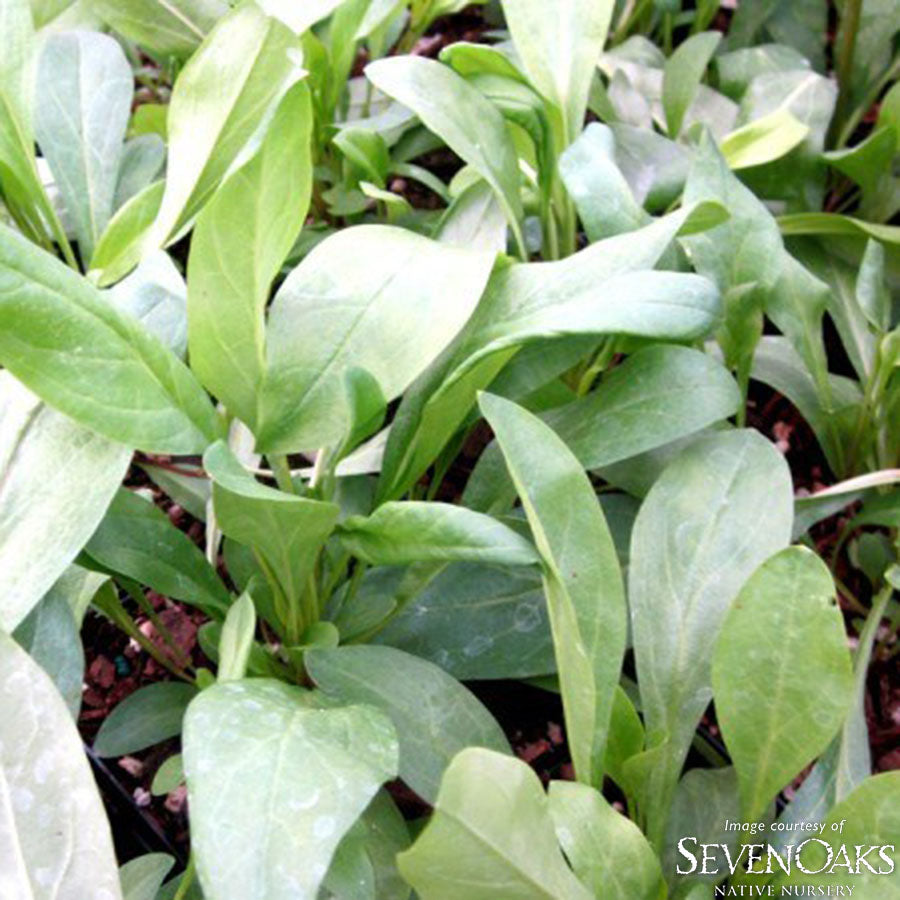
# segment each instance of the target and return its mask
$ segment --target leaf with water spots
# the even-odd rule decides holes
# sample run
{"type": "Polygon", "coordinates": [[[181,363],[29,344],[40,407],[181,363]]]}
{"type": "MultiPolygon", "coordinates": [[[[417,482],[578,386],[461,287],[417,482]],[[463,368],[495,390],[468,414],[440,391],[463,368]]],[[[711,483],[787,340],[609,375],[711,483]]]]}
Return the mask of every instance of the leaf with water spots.
{"type": "Polygon", "coordinates": [[[48,676],[11,637],[0,631],[0,897],[21,900],[121,900],[118,873],[108,824],[70,712],[48,676]]]}
{"type": "Polygon", "coordinates": [[[192,845],[206,900],[233,900],[238,897],[256,900],[314,900],[340,840],[372,800],[382,784],[397,775],[398,743],[391,721],[370,706],[325,707],[323,695],[265,678],[221,683],[202,692],[187,709],[183,739],[184,760],[191,814],[192,845]]]}

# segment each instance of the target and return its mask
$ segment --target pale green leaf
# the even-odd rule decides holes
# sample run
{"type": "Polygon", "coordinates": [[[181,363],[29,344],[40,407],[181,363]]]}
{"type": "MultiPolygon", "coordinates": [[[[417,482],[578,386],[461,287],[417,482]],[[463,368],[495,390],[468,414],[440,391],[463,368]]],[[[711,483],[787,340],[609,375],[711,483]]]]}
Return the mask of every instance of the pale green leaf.
{"type": "Polygon", "coordinates": [[[0,362],[41,398],[69,416],[106,437],[149,452],[176,453],[199,453],[216,437],[221,426],[208,397],[183,363],[134,319],[115,310],[100,293],[70,269],[11,230],[0,225],[0,362]]]}
{"type": "Polygon", "coordinates": [[[85,671],[85,658],[78,626],[68,597],[62,587],[56,583],[12,634],[15,639],[50,677],[76,721],[80,710],[85,671]]]}
{"type": "Polygon", "coordinates": [[[317,554],[337,522],[340,509],[334,504],[294,496],[259,483],[240,463],[224,442],[217,442],[204,455],[204,466],[213,481],[213,501],[218,525],[224,534],[255,550],[263,560],[280,589],[289,601],[296,601],[303,595],[317,554]]]}
{"type": "Polygon", "coordinates": [[[721,151],[727,163],[732,170],[747,168],[771,162],[784,156],[804,141],[809,133],[809,128],[795,118],[787,108],[781,107],[775,111],[738,128],[724,137],[720,144],[721,151]]]}
{"type": "Polygon", "coordinates": [[[350,424],[346,380],[351,368],[365,371],[378,385],[385,400],[394,399],[438,355],[464,325],[481,297],[493,263],[493,255],[476,250],[454,248],[397,228],[375,225],[344,229],[319,244],[289,276],[273,301],[267,329],[269,367],[264,387],[262,423],[257,435],[262,451],[293,451],[337,443],[346,436],[350,424]],[[453,284],[453,303],[446,301],[446,284],[453,284]]]}
{"type": "Polygon", "coordinates": [[[518,492],[545,567],[545,587],[571,751],[578,780],[588,784],[598,784],[602,776],[606,742],[615,691],[618,684],[626,640],[626,607],[621,572],[612,538],[593,489],[579,462],[553,431],[520,406],[487,393],[480,398],[481,411],[493,429],[518,492]]]}
{"type": "Polygon", "coordinates": [[[801,852],[801,860],[807,870],[814,873],[823,869],[821,874],[806,875],[795,865],[790,876],[781,875],[776,882],[776,889],[791,885],[820,895],[846,872],[846,864],[837,849],[841,845],[845,845],[855,866],[855,846],[883,848],[889,863],[875,851],[866,860],[871,865],[859,864],[859,875],[853,877],[853,896],[859,900],[898,900],[900,889],[896,872],[895,844],[900,828],[900,771],[890,771],[868,778],[846,799],[830,809],[824,820],[824,827],[836,856],[833,861],[840,865],[829,875],[828,853],[822,843],[812,842],[801,852]]]}
{"type": "Polygon", "coordinates": [[[714,652],[712,675],[718,721],[738,773],[744,821],[759,820],[779,790],[827,747],[848,714],[853,684],[849,651],[841,613],[835,604],[833,579],[822,561],[806,548],[788,548],[770,559],[756,571],[741,590],[721,630],[714,652]]]}
{"type": "Polygon", "coordinates": [[[637,826],[621,813],[616,811],[599,792],[588,786],[576,783],[553,781],[549,790],[550,812],[560,844],[579,879],[599,897],[609,900],[658,900],[662,885],[660,865],[651,847],[637,826]]]}
{"type": "Polygon", "coordinates": [[[174,239],[201,209],[228,171],[252,154],[279,102],[302,74],[299,40],[281,23],[266,16],[255,3],[242,3],[219,21],[178,76],[174,86],[168,112],[169,155],[164,193],[158,216],[147,239],[149,246],[160,246],[174,239]]]}
{"type": "Polygon", "coordinates": [[[219,642],[219,661],[217,675],[218,681],[240,680],[245,676],[256,627],[256,615],[252,597],[245,592],[230,608],[226,617],[219,642]]]}
{"type": "Polygon", "coordinates": [[[9,636],[0,631],[0,896],[36,900],[60,900],[68,897],[89,900],[122,900],[112,841],[103,806],[84,754],[82,742],[66,706],[48,677],[9,636]]]}
{"type": "Polygon", "coordinates": [[[538,563],[539,557],[530,542],[511,529],[489,516],[455,505],[433,502],[406,501],[384,503],[370,517],[352,517],[339,526],[338,533],[343,544],[355,555],[374,565],[397,565],[427,561],[462,561],[491,563],[499,565],[532,565],[538,563]]]}
{"type": "Polygon", "coordinates": [[[444,140],[451,149],[476,170],[494,189],[516,237],[520,253],[524,253],[524,239],[521,232],[523,212],[519,189],[518,162],[515,149],[501,113],[471,85],[447,66],[421,57],[403,56],[378,61],[367,66],[366,75],[375,86],[416,113],[424,125],[444,140]]]}
{"type": "Polygon", "coordinates": [[[680,44],[665,63],[663,79],[662,98],[669,135],[674,138],[678,136],[681,131],[685,116],[694,101],[707,67],[722,39],[722,33],[714,31],[708,31],[692,35],[680,44]]]}
{"type": "Polygon", "coordinates": [[[114,287],[105,295],[115,307],[139,320],[147,331],[154,335],[180,358],[184,359],[187,349],[187,291],[184,279],[167,253],[163,251],[156,251],[145,258],[130,275],[114,287]]]}
{"type": "Polygon", "coordinates": [[[397,731],[400,750],[399,776],[427,802],[434,802],[445,770],[457,753],[468,747],[482,747],[500,752],[509,752],[509,746],[500,727],[485,707],[461,684],[434,664],[389,647],[367,646],[349,646],[332,650],[314,650],[306,654],[305,661],[310,675],[324,693],[346,704],[367,704],[379,709],[392,720],[397,731]]]}
{"type": "Polygon", "coordinates": [[[147,51],[164,59],[170,56],[186,58],[191,55],[219,18],[229,11],[227,0],[88,0],[91,10],[112,28],[147,51]]]}
{"type": "Polygon", "coordinates": [[[588,900],[593,896],[571,872],[557,844],[546,795],[534,771],[520,760],[486,750],[475,748],[462,751],[452,762],[444,776],[431,820],[411,849],[398,856],[398,868],[422,900],[557,900],[588,900]]]}
{"type": "Polygon", "coordinates": [[[192,825],[192,844],[206,900],[234,900],[235,896],[264,900],[314,900],[340,840],[372,800],[382,783],[396,776],[398,751],[393,726],[383,714],[369,707],[322,708],[315,693],[265,678],[218,684],[202,692],[187,711],[183,743],[192,825]]]}
{"type": "Polygon", "coordinates": [[[713,434],[689,447],[667,467],[648,493],[634,525],[629,570],[629,595],[636,662],[649,748],[661,758],[653,765],[652,782],[646,786],[650,836],[657,848],[662,841],[671,797],[698,722],[712,698],[711,667],[714,644],[730,606],[745,581],[763,561],[789,543],[793,513],[793,492],[788,466],[772,444],[756,432],[740,430],[713,434]]]}
{"type": "Polygon", "coordinates": [[[12,632],[63,573],[101,520],[127,470],[131,456],[130,449],[94,434],[42,403],[7,372],[0,372],[0,627],[12,632]]]}
{"type": "Polygon", "coordinates": [[[188,270],[191,366],[203,383],[230,411],[253,428],[256,422],[259,394],[265,366],[265,309],[272,283],[298,235],[306,215],[311,187],[312,164],[310,154],[312,112],[309,89],[298,83],[284,98],[256,156],[227,180],[199,216],[192,239],[188,270]]]}
{"type": "Polygon", "coordinates": [[[590,86],[600,54],[605,44],[615,4],[612,0],[558,0],[550,16],[543,0],[503,0],[502,4],[506,20],[523,67],[534,85],[551,105],[557,109],[562,118],[564,142],[569,144],[581,131],[586,110],[590,86]]]}
{"type": "Polygon", "coordinates": [[[35,92],[34,123],[37,140],[52,172],[86,268],[93,255],[94,248],[114,212],[114,200],[123,152],[123,143],[130,114],[134,84],[131,68],[119,44],[114,39],[96,32],[72,31],[50,35],[42,44],[36,64],[36,76],[40,89],[35,92]]]}
{"type": "Polygon", "coordinates": [[[156,900],[157,894],[165,878],[174,865],[175,860],[166,853],[150,853],[136,858],[121,867],[119,875],[122,889],[123,900],[156,900]]]}

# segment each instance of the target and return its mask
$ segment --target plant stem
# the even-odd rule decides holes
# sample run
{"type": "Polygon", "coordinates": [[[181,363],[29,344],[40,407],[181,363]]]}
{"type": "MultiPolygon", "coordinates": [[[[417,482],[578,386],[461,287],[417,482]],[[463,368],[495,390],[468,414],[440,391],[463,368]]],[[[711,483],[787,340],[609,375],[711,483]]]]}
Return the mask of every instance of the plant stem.
{"type": "Polygon", "coordinates": [[[837,73],[839,92],[833,124],[833,136],[842,135],[842,124],[847,115],[847,110],[851,99],[853,66],[863,3],[863,0],[845,0],[844,12],[842,24],[842,40],[838,49],[837,66],[837,73]]]}
{"type": "Polygon", "coordinates": [[[267,457],[269,461],[278,486],[284,493],[295,494],[295,490],[286,456],[281,454],[272,454],[267,457]]]}

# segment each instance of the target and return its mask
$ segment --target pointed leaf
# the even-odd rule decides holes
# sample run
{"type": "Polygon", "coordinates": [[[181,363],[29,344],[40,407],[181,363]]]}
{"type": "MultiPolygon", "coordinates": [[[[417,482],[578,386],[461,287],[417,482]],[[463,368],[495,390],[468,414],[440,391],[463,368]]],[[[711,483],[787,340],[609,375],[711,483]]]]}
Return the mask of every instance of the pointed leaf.
{"type": "Polygon", "coordinates": [[[579,879],[598,896],[611,900],[657,900],[662,886],[660,864],[646,839],[635,824],[611,806],[599,792],[590,787],[576,783],[553,781],[549,791],[550,811],[561,846],[579,879]]]}
{"type": "Polygon", "coordinates": [[[385,782],[397,772],[397,745],[391,721],[370,707],[321,708],[315,693],[264,678],[218,684],[202,692],[188,709],[183,740],[185,769],[192,820],[192,843],[206,900],[232,900],[237,896],[265,900],[315,900],[339,842],[385,782]]]}
{"type": "Polygon", "coordinates": [[[269,368],[264,389],[263,419],[257,436],[262,451],[294,451],[338,443],[350,424],[344,377],[351,367],[364,370],[378,382],[385,400],[394,399],[437,356],[463,326],[481,297],[493,263],[493,254],[450,247],[400,229],[387,226],[360,226],[338,232],[318,245],[286,280],[272,304],[267,331],[269,368]],[[446,284],[453,284],[453,303],[447,302],[446,284]]]}
{"type": "Polygon", "coordinates": [[[310,675],[324,693],[346,704],[367,704],[379,709],[392,720],[397,731],[400,749],[399,776],[427,802],[434,802],[445,770],[457,753],[466,748],[477,746],[504,753],[509,753],[509,747],[500,727],[485,707],[460,683],[433,664],[389,647],[349,646],[333,650],[312,650],[304,657],[310,675]]]}
{"type": "Polygon", "coordinates": [[[91,10],[112,28],[147,51],[163,58],[171,56],[185,58],[191,55],[218,19],[228,12],[229,6],[226,0],[88,0],[91,10]]]}
{"type": "Polygon", "coordinates": [[[224,442],[217,442],[204,455],[204,466],[213,481],[213,502],[218,524],[224,534],[258,551],[287,597],[293,601],[302,596],[316,556],[337,522],[339,509],[336,505],[291,495],[259,483],[243,467],[224,442]]]}
{"type": "Polygon", "coordinates": [[[593,896],[571,872],[558,846],[550,817],[548,800],[535,773],[520,760],[482,749],[467,749],[458,754],[445,773],[433,817],[412,848],[397,857],[400,870],[422,900],[540,900],[588,900],[593,896]]]}
{"type": "Polygon", "coordinates": [[[221,618],[231,603],[229,592],[200,549],[186,534],[174,526],[166,515],[149,500],[123,487],[116,495],[98,528],[85,546],[85,552],[106,570],[125,576],[162,594],[198,607],[216,618],[221,618]]]}
{"type": "Polygon", "coordinates": [[[524,68],[535,87],[562,115],[564,140],[568,143],[581,131],[591,83],[600,54],[604,47],[615,4],[612,0],[561,0],[554,6],[553,14],[548,16],[546,5],[539,0],[503,0],[502,6],[515,46],[524,68]]]}
{"type": "Polygon", "coordinates": [[[447,66],[418,56],[402,56],[377,61],[366,67],[366,75],[376,87],[416,113],[426,127],[443,139],[451,149],[476,170],[494,189],[517,239],[520,252],[524,254],[524,241],[521,230],[523,212],[519,189],[518,162],[516,152],[502,113],[473,86],[447,66]]]}
{"type": "Polygon", "coordinates": [[[300,47],[297,38],[281,23],[266,16],[255,3],[242,3],[219,21],[179,75],[172,92],[168,115],[169,155],[164,197],[148,243],[159,247],[175,238],[204,205],[230,168],[255,149],[261,131],[290,87],[302,76],[300,47]]]}
{"type": "Polygon", "coordinates": [[[130,316],[120,313],[81,277],[13,231],[0,225],[0,362],[40,397],[75,420],[106,437],[152,453],[199,453],[216,437],[221,425],[208,398],[184,364],[130,316]]]}
{"type": "Polygon", "coordinates": [[[192,238],[188,269],[191,365],[203,383],[231,412],[252,427],[256,422],[259,394],[265,366],[265,309],[272,283],[298,235],[306,215],[310,195],[312,168],[310,145],[312,110],[308,86],[301,83],[289,90],[253,159],[228,179],[199,216],[192,238]]]}
{"type": "Polygon", "coordinates": [[[352,517],[340,525],[339,532],[342,543],[355,555],[374,565],[399,565],[429,560],[482,562],[503,565],[533,565],[540,559],[529,541],[495,519],[459,506],[444,503],[407,501],[382,504],[370,517],[352,517]]]}
{"type": "Polygon", "coordinates": [[[718,432],[688,448],[667,467],[647,495],[633,528],[629,571],[629,598],[639,685],[650,749],[662,756],[652,767],[652,781],[647,787],[649,835],[658,848],[662,840],[671,798],[696,726],[712,697],[711,666],[714,643],[732,602],[746,579],[762,562],[789,542],[793,515],[793,492],[788,466],[774,447],[755,431],[718,432]]]}
{"type": "Polygon", "coordinates": [[[92,258],[94,248],[111,217],[134,87],[131,68],[119,44],[111,37],[96,32],[72,31],[52,34],[41,45],[36,74],[40,89],[35,92],[34,124],[37,140],[53,174],[79,247],[79,253],[86,267],[92,258]]]}
{"type": "Polygon", "coordinates": [[[545,567],[545,585],[570,746],[578,780],[588,784],[600,784],[610,717],[626,642],[626,612],[623,582],[613,541],[593,489],[579,462],[551,429],[521,407],[487,393],[480,398],[481,409],[495,433],[524,508],[545,567]]]}

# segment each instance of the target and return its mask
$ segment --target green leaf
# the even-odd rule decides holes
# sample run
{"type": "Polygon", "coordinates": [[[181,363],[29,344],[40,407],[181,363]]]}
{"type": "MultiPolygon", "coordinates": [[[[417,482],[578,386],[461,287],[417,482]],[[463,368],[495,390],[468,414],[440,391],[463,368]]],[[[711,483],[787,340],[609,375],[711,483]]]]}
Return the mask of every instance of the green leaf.
{"type": "Polygon", "coordinates": [[[339,526],[338,533],[343,544],[355,555],[374,565],[398,565],[427,561],[463,561],[489,563],[500,565],[533,565],[540,560],[530,542],[506,526],[488,516],[462,507],[444,503],[408,501],[384,503],[369,517],[351,517],[339,526]]]}
{"type": "Polygon", "coordinates": [[[256,551],[285,598],[292,604],[304,595],[316,556],[338,521],[339,509],[336,505],[291,495],[259,483],[240,463],[224,442],[218,442],[204,454],[204,466],[213,481],[213,503],[218,524],[224,534],[256,551]]]}
{"type": "Polygon", "coordinates": [[[685,450],[665,470],[653,486],[642,505],[633,529],[629,573],[629,592],[634,646],[648,745],[656,761],[645,794],[649,836],[657,848],[661,845],[672,795],[696,726],[712,698],[711,667],[714,643],[731,604],[744,582],[764,560],[787,545],[790,539],[793,513],[793,491],[788,466],[774,447],[757,432],[740,430],[713,434],[685,450]]]}
{"type": "Polygon", "coordinates": [[[356,896],[370,900],[409,900],[410,889],[398,872],[395,861],[396,855],[409,847],[410,840],[408,827],[402,815],[386,790],[382,789],[339,845],[323,885],[325,896],[319,895],[319,900],[351,900],[356,896]]]}
{"type": "Polygon", "coordinates": [[[883,245],[871,238],[867,243],[865,252],[860,267],[856,284],[856,296],[859,306],[872,328],[879,333],[885,333],[890,330],[893,311],[891,293],[885,281],[885,253],[883,245]]]}
{"type": "Polygon", "coordinates": [[[721,291],[747,284],[754,284],[763,290],[772,289],[780,273],[783,245],[776,223],[763,204],[730,170],[710,135],[706,132],[695,157],[684,190],[684,203],[711,201],[720,202],[729,212],[728,220],[714,228],[683,239],[692,263],[697,271],[715,280],[721,291]]]}
{"type": "Polygon", "coordinates": [[[112,38],[95,32],[70,31],[50,35],[42,44],[36,64],[36,76],[40,89],[35,92],[34,120],[36,137],[54,178],[74,233],[85,268],[92,258],[95,246],[111,217],[123,151],[123,143],[130,113],[134,84],[131,68],[119,44],[112,38]]]}
{"type": "MultiPolygon", "coordinates": [[[[829,811],[824,822],[824,830],[830,836],[840,828],[840,837],[829,842],[836,848],[842,844],[851,849],[857,845],[881,847],[892,844],[900,830],[900,772],[892,771],[868,778],[848,797],[829,811]]],[[[874,854],[869,857],[876,872],[870,871],[864,863],[860,865],[860,874],[853,878],[854,897],[864,900],[895,900],[898,895],[895,867],[896,863],[892,850],[885,851],[891,860],[890,865],[874,854]],[[888,877],[893,871],[894,877],[888,877]]],[[[806,875],[795,864],[790,876],[781,875],[775,883],[776,889],[787,885],[796,886],[819,893],[834,883],[841,872],[841,855],[835,860],[840,866],[829,876],[827,855],[824,846],[812,841],[802,852],[801,859],[806,869],[812,872],[825,868],[822,874],[806,875]]]]}
{"type": "Polygon", "coordinates": [[[615,3],[610,0],[562,0],[555,4],[552,15],[547,15],[547,7],[539,0],[503,0],[502,4],[506,20],[522,66],[535,87],[561,115],[564,144],[571,143],[582,130],[592,80],[599,56],[605,45],[615,3]]]}
{"type": "Polygon", "coordinates": [[[265,365],[265,309],[273,281],[299,233],[307,212],[311,188],[312,166],[310,151],[312,112],[309,88],[302,82],[291,89],[281,103],[256,156],[223,184],[198,218],[192,239],[188,270],[191,366],[207,388],[235,415],[252,427],[256,424],[258,402],[265,365]]]}
{"type": "Polygon", "coordinates": [[[674,138],[680,134],[686,113],[693,103],[708,65],[722,39],[722,33],[715,31],[708,31],[692,35],[680,44],[665,64],[663,79],[662,99],[669,135],[674,138]]]}
{"type": "Polygon", "coordinates": [[[154,683],[138,689],[115,707],[103,722],[93,745],[94,750],[100,757],[118,757],[138,752],[181,734],[184,714],[190,702],[197,694],[197,688],[190,684],[172,681],[154,683]]]}
{"type": "Polygon", "coordinates": [[[647,224],[650,218],[637,202],[615,159],[615,138],[611,129],[599,123],[591,123],[578,138],[559,158],[560,174],[574,202],[588,238],[592,242],[621,233],[633,231],[647,224]]]}
{"type": "Polygon", "coordinates": [[[545,413],[542,418],[566,443],[585,469],[600,468],[647,451],[731,416],[741,402],[737,386],[726,370],[704,353],[678,346],[654,345],[640,350],[610,372],[597,389],[584,397],[545,413]]]}
{"type": "Polygon", "coordinates": [[[200,693],[187,712],[183,742],[191,817],[192,844],[206,900],[232,900],[237,897],[279,900],[315,899],[338,843],[373,798],[383,782],[396,776],[398,751],[393,726],[380,712],[369,707],[322,708],[315,693],[264,678],[218,684],[200,693]]]}
{"type": "MultiPolygon", "coordinates": [[[[392,646],[435,663],[458,679],[469,680],[534,677],[554,671],[555,664],[541,581],[537,572],[529,568],[504,569],[476,564],[453,564],[441,573],[374,637],[374,641],[392,646]]],[[[391,598],[386,589],[382,596],[391,598]]]]}
{"type": "Polygon", "coordinates": [[[83,689],[85,661],[78,625],[68,598],[62,586],[54,585],[16,629],[12,635],[33,659],[50,677],[66,704],[73,718],[77,721],[83,689]]]}
{"type": "Polygon", "coordinates": [[[832,213],[809,212],[783,215],[778,218],[777,223],[783,235],[788,236],[813,235],[828,236],[843,236],[872,238],[883,243],[896,246],[900,245],[900,226],[884,225],[865,221],[848,216],[832,213]]]}
{"type": "Polygon", "coordinates": [[[0,823],[0,845],[4,846],[0,888],[5,897],[50,900],[62,897],[105,897],[109,900],[122,900],[111,837],[101,801],[83,751],[82,742],[66,706],[47,675],[10,637],[0,630],[0,823]]]}
{"type": "Polygon", "coordinates": [[[267,332],[269,367],[264,388],[262,422],[257,434],[260,450],[284,452],[336,444],[346,435],[350,419],[345,378],[351,367],[366,371],[378,384],[386,401],[398,396],[445,347],[469,318],[483,291],[493,263],[493,254],[450,247],[403,230],[386,226],[360,226],[338,232],[318,245],[286,280],[272,304],[267,332]],[[453,284],[453,303],[446,301],[446,284],[453,284]]]}
{"type": "Polygon", "coordinates": [[[0,225],[0,362],[40,397],[70,417],[106,437],[153,453],[199,453],[216,437],[221,425],[208,398],[184,364],[129,316],[118,312],[80,276],[12,231],[0,225]]]}
{"type": "Polygon", "coordinates": [[[379,709],[392,720],[397,732],[400,750],[399,776],[426,801],[434,803],[445,770],[457,753],[468,747],[482,747],[504,753],[511,752],[502,730],[487,709],[460,683],[433,664],[389,647],[367,646],[348,646],[339,649],[309,651],[305,657],[307,668],[314,681],[325,694],[345,704],[366,704],[379,709]]]}
{"type": "Polygon", "coordinates": [[[745,584],[725,621],[715,647],[712,674],[718,721],[738,773],[744,821],[760,819],[777,793],[811,761],[824,751],[847,716],[853,687],[852,671],[842,616],[834,600],[834,587],[828,568],[810,550],[797,547],[784,550],[767,561],[745,584]]]}
{"type": "Polygon", "coordinates": [[[0,372],[0,628],[14,630],[68,567],[103,516],[129,466],[131,451],[75,424],[70,419],[41,403],[8,372],[0,372]]]}
{"type": "MultiPolygon", "coordinates": [[[[653,345],[639,350],[611,371],[593,392],[540,414],[540,418],[558,434],[586,469],[599,469],[637,456],[699,431],[734,414],[740,404],[740,393],[731,375],[708,355],[683,347],[667,345],[653,345]]],[[[482,453],[467,484],[464,499],[467,505],[484,512],[496,512],[512,503],[515,491],[503,465],[499,449],[494,442],[482,453]]]]}
{"type": "Polygon", "coordinates": [[[848,425],[855,417],[856,410],[862,399],[862,394],[855,380],[830,375],[833,412],[826,409],[821,402],[815,382],[801,358],[787,338],[770,335],[762,338],[754,353],[751,377],[773,388],[792,402],[812,429],[834,471],[841,471],[842,442],[851,440],[848,425]]]}
{"type": "Polygon", "coordinates": [[[712,769],[692,769],[686,772],[679,782],[673,800],[662,864],[672,887],[686,880],[701,880],[711,884],[721,880],[715,875],[678,875],[677,867],[685,868],[685,861],[678,849],[678,842],[685,836],[696,837],[698,844],[720,845],[709,848],[714,861],[709,867],[711,873],[716,867],[725,872],[726,860],[721,844],[734,854],[743,835],[726,829],[726,822],[742,822],[737,774],[732,766],[712,769]]]}
{"type": "Polygon", "coordinates": [[[116,187],[112,209],[117,210],[161,176],[166,161],[166,144],[160,135],[152,133],[136,135],[124,144],[121,161],[116,182],[116,187]]]}
{"type": "Polygon", "coordinates": [[[495,253],[505,253],[507,245],[507,224],[502,208],[489,184],[482,179],[467,188],[452,201],[441,221],[435,236],[440,242],[456,247],[478,246],[495,253]]]}
{"type": "Polygon", "coordinates": [[[164,761],[156,771],[151,786],[151,791],[154,796],[165,796],[180,785],[184,783],[183,762],[181,754],[173,754],[164,761]]]}
{"type": "Polygon", "coordinates": [[[258,0],[259,5],[265,13],[280,20],[296,34],[300,35],[317,22],[331,15],[337,7],[343,4],[346,0],[305,0],[301,5],[291,0],[258,0]]]}
{"type": "Polygon", "coordinates": [[[614,900],[658,900],[662,887],[660,864],[646,839],[635,824],[612,807],[598,791],[583,784],[553,781],[549,790],[550,812],[560,844],[579,879],[597,896],[614,900]]]}
{"type": "Polygon", "coordinates": [[[88,0],[91,10],[113,29],[138,45],[145,50],[164,59],[170,56],[185,58],[191,55],[219,18],[228,12],[229,6],[226,0],[88,0]]]}
{"type": "Polygon", "coordinates": [[[443,139],[451,149],[476,170],[494,188],[515,236],[520,254],[526,254],[522,230],[523,209],[519,191],[518,161],[514,146],[501,113],[474,87],[448,67],[423,57],[403,56],[371,62],[366,68],[366,75],[376,87],[416,113],[426,127],[443,139]]]}
{"type": "Polygon", "coordinates": [[[683,209],[642,229],[598,242],[562,262],[513,265],[496,270],[478,309],[457,341],[438,359],[406,395],[391,426],[378,493],[379,500],[399,496],[417,480],[464,421],[476,398],[477,391],[486,388],[519,348],[536,341],[575,335],[621,334],[677,340],[694,338],[712,329],[720,313],[719,298],[710,282],[698,276],[638,270],[653,268],[678,232],[692,232],[722,219],[720,206],[704,204],[683,209]]]}
{"type": "Polygon", "coordinates": [[[202,208],[229,170],[255,150],[272,114],[293,84],[302,76],[300,42],[283,24],[265,15],[255,3],[242,3],[219,21],[179,75],[172,92],[168,116],[169,155],[165,188],[159,214],[147,239],[149,246],[162,246],[178,236],[202,208]]]}
{"type": "Polygon", "coordinates": [[[86,553],[107,570],[125,576],[162,594],[198,607],[216,618],[221,618],[231,603],[229,592],[200,549],[188,536],[173,525],[165,514],[149,500],[123,487],[115,496],[105,516],[85,547],[86,553]]]}
{"type": "Polygon", "coordinates": [[[158,181],[149,185],[127,201],[112,218],[99,241],[90,264],[89,275],[101,287],[108,286],[124,278],[141,260],[149,233],[158,214],[165,188],[165,181],[158,181]]]}
{"type": "Polygon", "coordinates": [[[164,466],[141,463],[140,467],[164,493],[196,519],[205,522],[207,517],[207,505],[211,497],[211,483],[201,472],[196,475],[187,475],[164,466]]]}
{"type": "Polygon", "coordinates": [[[50,246],[49,236],[59,244],[68,262],[75,263],[65,232],[53,205],[47,197],[36,164],[32,123],[34,26],[28,0],[4,0],[0,6],[0,32],[3,36],[4,53],[0,68],[0,161],[0,188],[5,206],[24,235],[45,246],[50,246]]]}
{"type": "Polygon", "coordinates": [[[787,108],[781,107],[773,112],[744,125],[725,136],[720,144],[720,149],[729,167],[735,170],[761,165],[778,159],[786,155],[806,139],[810,131],[809,127],[795,118],[787,108]]]}
{"type": "Polygon", "coordinates": [[[156,251],[144,259],[133,273],[104,294],[113,306],[139,320],[147,330],[173,351],[181,359],[185,359],[187,347],[187,290],[183,277],[167,253],[163,251],[156,251]]]}
{"type": "Polygon", "coordinates": [[[519,760],[484,749],[463,750],[446,770],[431,820],[411,849],[397,856],[400,871],[422,900],[519,900],[588,900],[592,895],[571,872],[558,846],[550,816],[548,800],[534,771],[519,760]]]}
{"type": "Polygon", "coordinates": [[[256,615],[252,597],[245,592],[230,608],[226,617],[219,642],[219,659],[217,677],[219,681],[240,680],[245,676],[256,627],[256,615]]]}
{"type": "Polygon", "coordinates": [[[555,433],[529,412],[502,398],[486,394],[480,397],[480,408],[495,434],[520,497],[545,568],[545,588],[563,700],[568,737],[577,778],[586,784],[600,784],[610,718],[626,642],[626,608],[621,572],[610,532],[592,487],[579,462],[555,433]]]}
{"type": "Polygon", "coordinates": [[[174,858],[165,853],[151,853],[136,858],[121,867],[119,874],[121,884],[123,900],[156,900],[157,894],[165,879],[175,863],[174,858]]]}

